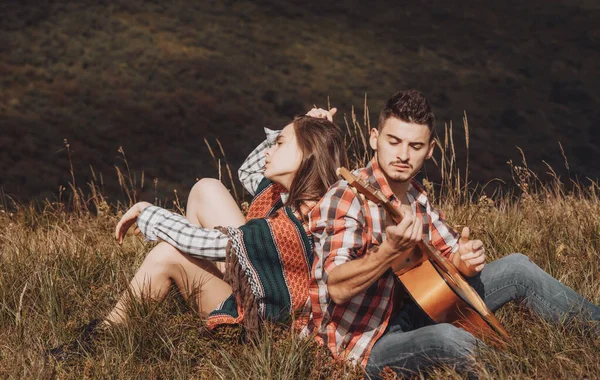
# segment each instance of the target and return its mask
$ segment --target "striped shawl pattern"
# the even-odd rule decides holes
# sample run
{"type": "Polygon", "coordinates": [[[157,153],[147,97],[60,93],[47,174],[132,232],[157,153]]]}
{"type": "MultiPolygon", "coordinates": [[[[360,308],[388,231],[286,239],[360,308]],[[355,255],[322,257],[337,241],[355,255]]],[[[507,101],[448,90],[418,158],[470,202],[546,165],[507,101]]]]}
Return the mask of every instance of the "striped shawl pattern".
{"type": "Polygon", "coordinates": [[[228,227],[220,229],[230,237],[230,243],[227,250],[225,281],[232,286],[232,295],[210,314],[207,323],[210,328],[225,324],[242,323],[247,330],[257,330],[261,320],[282,321],[290,319],[291,314],[305,314],[310,308],[308,292],[310,270],[313,259],[313,250],[312,239],[307,235],[305,226],[291,208],[283,205],[280,194],[286,190],[282,186],[265,179],[260,184],[247,216],[247,223],[238,228],[228,227]]]}

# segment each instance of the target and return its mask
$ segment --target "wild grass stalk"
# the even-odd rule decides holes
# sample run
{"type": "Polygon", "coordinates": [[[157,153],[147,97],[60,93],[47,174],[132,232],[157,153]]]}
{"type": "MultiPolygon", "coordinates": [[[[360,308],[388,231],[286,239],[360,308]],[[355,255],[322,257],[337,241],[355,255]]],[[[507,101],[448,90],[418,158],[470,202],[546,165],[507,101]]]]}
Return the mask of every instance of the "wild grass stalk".
{"type": "MultiPolygon", "coordinates": [[[[44,351],[77,335],[78,326],[94,318],[104,316],[115,304],[151,246],[138,236],[128,236],[121,247],[114,242],[113,231],[122,205],[109,205],[102,194],[102,181],[93,176],[86,199],[72,177],[69,202],[46,202],[42,209],[17,203],[5,196],[0,203],[0,329],[0,378],[138,378],[332,378],[343,377],[359,379],[363,376],[357,368],[331,361],[326,349],[307,339],[300,339],[287,327],[268,325],[257,340],[246,341],[239,327],[208,332],[192,301],[185,302],[172,290],[166,301],[159,304],[146,300],[130,305],[128,325],[113,329],[101,337],[95,349],[59,363],[47,358],[44,351]]],[[[452,124],[447,124],[443,136],[436,140],[436,160],[442,180],[435,192],[436,203],[455,227],[470,225],[474,237],[483,240],[491,261],[513,252],[524,253],[545,270],[596,303],[600,303],[600,203],[598,182],[573,182],[567,187],[550,167],[551,181],[544,182],[530,170],[523,155],[521,165],[511,164],[515,189],[488,196],[468,182],[468,158],[464,169],[459,169],[452,124]]],[[[496,314],[514,338],[504,351],[483,351],[477,358],[477,370],[482,378],[595,378],[600,371],[600,339],[589,335],[581,325],[545,323],[519,305],[508,305],[496,314]]],[[[363,166],[372,157],[366,139],[371,126],[367,110],[359,121],[354,111],[345,119],[348,147],[354,167],[363,166]]],[[[131,171],[117,171],[129,203],[137,201],[137,185],[131,171]]],[[[223,177],[221,159],[211,151],[220,178],[233,186],[232,172],[224,159],[227,174],[223,177]]],[[[434,378],[463,378],[451,368],[438,368],[430,375],[434,378]]],[[[469,128],[466,115],[462,121],[468,149],[469,128]]]]}

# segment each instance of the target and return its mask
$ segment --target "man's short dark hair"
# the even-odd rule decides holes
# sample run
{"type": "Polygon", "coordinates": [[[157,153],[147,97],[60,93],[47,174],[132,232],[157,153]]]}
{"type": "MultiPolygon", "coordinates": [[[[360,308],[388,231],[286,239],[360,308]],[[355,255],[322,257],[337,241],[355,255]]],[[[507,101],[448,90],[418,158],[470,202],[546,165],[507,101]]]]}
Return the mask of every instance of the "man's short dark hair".
{"type": "Polygon", "coordinates": [[[430,105],[424,95],[417,90],[411,89],[411,90],[396,92],[386,103],[379,116],[378,129],[381,130],[386,120],[393,117],[405,122],[418,124],[427,125],[430,130],[432,138],[434,130],[435,118],[430,105]]]}

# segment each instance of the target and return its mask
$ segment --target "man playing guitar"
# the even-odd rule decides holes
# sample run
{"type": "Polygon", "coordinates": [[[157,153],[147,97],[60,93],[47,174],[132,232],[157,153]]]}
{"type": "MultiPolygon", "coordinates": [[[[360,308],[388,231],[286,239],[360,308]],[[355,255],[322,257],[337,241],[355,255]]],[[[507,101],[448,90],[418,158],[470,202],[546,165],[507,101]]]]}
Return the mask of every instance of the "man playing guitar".
{"type": "MultiPolygon", "coordinates": [[[[361,196],[344,179],[333,185],[310,214],[310,227],[315,243],[315,257],[310,293],[313,314],[312,323],[318,341],[328,347],[335,357],[355,361],[364,367],[368,377],[376,377],[387,366],[401,375],[409,375],[433,365],[446,363],[462,370],[468,370],[477,347],[484,344],[468,332],[449,323],[435,323],[413,302],[391,268],[410,254],[422,239],[438,250],[440,255],[451,261],[479,294],[489,309],[496,310],[510,300],[520,299],[538,315],[548,320],[559,321],[572,316],[580,316],[593,321],[600,321],[600,308],[547,274],[524,255],[516,253],[487,264],[483,243],[479,240],[469,240],[469,229],[465,227],[460,235],[447,224],[442,214],[431,205],[424,190],[414,178],[433,151],[434,116],[430,106],[422,94],[414,90],[394,94],[381,112],[377,129],[371,129],[369,143],[376,153],[368,166],[353,173],[380,191],[404,216],[398,225],[387,218],[383,208],[361,196]]],[[[596,333],[600,335],[600,325],[595,324],[596,333]]]]}

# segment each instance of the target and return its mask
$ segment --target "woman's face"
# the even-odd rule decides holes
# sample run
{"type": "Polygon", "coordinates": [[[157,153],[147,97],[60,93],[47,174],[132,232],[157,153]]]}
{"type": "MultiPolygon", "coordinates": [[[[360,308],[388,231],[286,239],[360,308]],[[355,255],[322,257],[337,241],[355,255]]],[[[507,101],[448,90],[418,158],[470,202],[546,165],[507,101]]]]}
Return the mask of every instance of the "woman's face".
{"type": "Polygon", "coordinates": [[[297,144],[294,125],[291,123],[284,128],[278,137],[275,143],[272,147],[265,151],[266,161],[264,176],[269,179],[282,185],[289,190],[295,175],[302,161],[303,156],[301,151],[297,144]]]}

